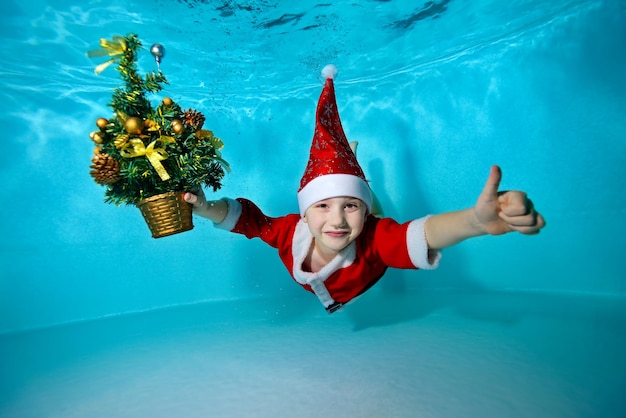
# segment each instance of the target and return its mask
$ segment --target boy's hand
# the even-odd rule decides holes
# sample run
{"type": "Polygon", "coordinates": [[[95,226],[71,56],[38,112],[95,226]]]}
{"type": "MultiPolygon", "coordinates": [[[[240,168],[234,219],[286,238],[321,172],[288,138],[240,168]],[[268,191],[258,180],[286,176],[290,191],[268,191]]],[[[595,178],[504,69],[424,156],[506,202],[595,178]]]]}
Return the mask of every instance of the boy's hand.
{"type": "Polygon", "coordinates": [[[193,212],[197,215],[211,220],[216,223],[222,222],[225,218],[228,211],[228,205],[225,200],[207,201],[206,197],[202,189],[200,187],[192,189],[190,192],[183,193],[183,198],[185,201],[193,206],[193,212]]]}
{"type": "Polygon", "coordinates": [[[187,192],[183,194],[183,198],[186,202],[191,204],[194,210],[203,208],[207,205],[207,201],[204,193],[201,188],[197,188],[192,190],[191,192],[187,192]]]}
{"type": "Polygon", "coordinates": [[[499,192],[498,190],[502,175],[500,168],[494,165],[491,169],[488,179],[474,207],[474,212],[477,219],[486,233],[493,235],[498,235],[514,231],[529,235],[538,233],[546,224],[541,214],[535,211],[532,201],[521,191],[509,191],[499,192]]]}

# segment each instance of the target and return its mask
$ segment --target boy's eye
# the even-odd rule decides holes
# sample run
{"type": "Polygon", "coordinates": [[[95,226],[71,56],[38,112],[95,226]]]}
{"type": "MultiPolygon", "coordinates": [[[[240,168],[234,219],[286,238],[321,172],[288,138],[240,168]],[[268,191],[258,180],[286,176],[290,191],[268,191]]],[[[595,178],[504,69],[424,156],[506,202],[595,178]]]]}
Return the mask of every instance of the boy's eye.
{"type": "Polygon", "coordinates": [[[360,207],[359,203],[351,202],[345,205],[345,209],[348,211],[352,212],[358,210],[360,207]]]}
{"type": "MultiPolygon", "coordinates": [[[[343,204],[343,209],[348,212],[353,212],[358,210],[362,207],[361,206],[360,202],[348,202],[343,204]]],[[[316,209],[321,210],[328,210],[332,207],[332,203],[324,202],[319,202],[312,206],[316,209]]]]}

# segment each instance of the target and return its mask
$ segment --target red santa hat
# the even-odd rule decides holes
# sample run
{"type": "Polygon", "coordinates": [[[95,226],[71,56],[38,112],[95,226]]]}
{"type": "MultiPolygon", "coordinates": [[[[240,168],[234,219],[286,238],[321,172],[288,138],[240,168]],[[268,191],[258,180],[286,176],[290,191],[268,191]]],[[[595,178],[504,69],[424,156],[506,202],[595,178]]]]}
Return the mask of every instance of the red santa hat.
{"type": "Polygon", "coordinates": [[[326,65],[322,71],[322,76],[326,81],[317,105],[315,131],[310,151],[310,157],[298,190],[298,200],[300,213],[303,217],[308,207],[318,201],[334,197],[345,196],[356,197],[363,201],[370,213],[372,204],[372,193],[354,153],[351,149],[343,130],[336,103],[333,79],[337,73],[337,68],[333,65],[326,65]]]}

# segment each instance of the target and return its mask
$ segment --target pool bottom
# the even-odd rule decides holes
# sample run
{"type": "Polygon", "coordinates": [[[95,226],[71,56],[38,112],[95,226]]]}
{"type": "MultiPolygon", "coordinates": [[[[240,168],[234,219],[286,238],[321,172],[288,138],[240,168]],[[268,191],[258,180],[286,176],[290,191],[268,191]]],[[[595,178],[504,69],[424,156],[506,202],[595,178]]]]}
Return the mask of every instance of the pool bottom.
{"type": "Polygon", "coordinates": [[[626,362],[625,349],[626,304],[620,299],[531,294],[472,294],[428,293],[417,295],[381,295],[374,292],[330,317],[321,308],[314,310],[308,300],[261,300],[203,304],[113,318],[0,337],[0,417],[309,417],[332,416],[355,417],[625,417],[626,362]]]}

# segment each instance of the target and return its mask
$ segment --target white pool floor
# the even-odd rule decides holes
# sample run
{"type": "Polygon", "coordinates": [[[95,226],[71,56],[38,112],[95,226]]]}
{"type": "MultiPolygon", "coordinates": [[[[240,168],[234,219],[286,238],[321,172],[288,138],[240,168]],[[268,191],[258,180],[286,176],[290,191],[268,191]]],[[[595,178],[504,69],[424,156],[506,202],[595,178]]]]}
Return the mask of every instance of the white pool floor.
{"type": "Polygon", "coordinates": [[[263,300],[205,304],[113,318],[0,337],[0,418],[182,417],[467,417],[496,418],[626,417],[626,307],[623,299],[517,294],[461,294],[433,293],[420,295],[368,296],[330,316],[308,300],[263,300]]]}

